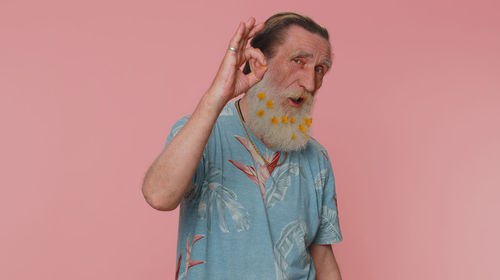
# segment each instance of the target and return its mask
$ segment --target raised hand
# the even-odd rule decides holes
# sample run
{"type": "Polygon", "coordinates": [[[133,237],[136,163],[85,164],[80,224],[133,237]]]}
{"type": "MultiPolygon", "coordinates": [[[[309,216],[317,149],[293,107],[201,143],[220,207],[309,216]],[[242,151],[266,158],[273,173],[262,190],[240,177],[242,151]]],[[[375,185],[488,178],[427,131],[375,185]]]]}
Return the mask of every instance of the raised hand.
{"type": "Polygon", "coordinates": [[[211,87],[203,96],[195,110],[187,122],[157,158],[149,169],[144,180],[142,190],[145,198],[152,207],[159,210],[172,210],[176,208],[191,186],[192,180],[215,123],[222,109],[231,98],[245,92],[262,78],[267,69],[266,59],[260,50],[252,48],[246,48],[249,39],[263,29],[263,24],[255,24],[255,19],[251,18],[246,22],[240,24],[229,44],[226,53],[211,87]],[[245,76],[240,69],[246,61],[250,62],[252,72],[245,76]]]}
{"type": "Polygon", "coordinates": [[[267,70],[267,62],[265,57],[262,52],[258,49],[247,46],[248,41],[264,28],[264,23],[255,24],[255,19],[252,17],[245,22],[241,22],[238,27],[230,42],[216,76],[211,86],[211,90],[214,90],[220,97],[225,102],[245,92],[255,84],[260,81],[267,70]],[[246,61],[250,62],[252,72],[246,75],[241,71],[241,67],[246,61]]]}

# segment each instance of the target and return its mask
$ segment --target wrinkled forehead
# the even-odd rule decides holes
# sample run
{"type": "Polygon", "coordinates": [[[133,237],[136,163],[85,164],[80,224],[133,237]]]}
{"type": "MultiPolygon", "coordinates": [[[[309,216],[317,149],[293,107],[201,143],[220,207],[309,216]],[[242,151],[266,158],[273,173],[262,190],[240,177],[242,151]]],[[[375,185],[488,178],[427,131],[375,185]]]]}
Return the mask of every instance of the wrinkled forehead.
{"type": "Polygon", "coordinates": [[[296,25],[292,25],[286,29],[283,40],[280,45],[279,43],[276,50],[279,53],[286,55],[291,55],[301,53],[306,53],[310,55],[319,60],[326,60],[331,61],[332,57],[331,45],[329,41],[320,35],[315,33],[310,32],[302,27],[296,25]]]}

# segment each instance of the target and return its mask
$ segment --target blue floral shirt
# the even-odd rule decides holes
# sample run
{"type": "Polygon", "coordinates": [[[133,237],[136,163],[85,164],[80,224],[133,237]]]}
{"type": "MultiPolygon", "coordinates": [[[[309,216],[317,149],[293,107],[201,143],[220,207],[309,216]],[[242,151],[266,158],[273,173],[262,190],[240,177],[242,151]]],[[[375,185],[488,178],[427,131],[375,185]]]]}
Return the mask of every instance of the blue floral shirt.
{"type": "MultiPolygon", "coordinates": [[[[329,157],[325,149],[311,137],[304,151],[290,152],[286,158],[284,153],[268,148],[248,129],[255,146],[270,164],[266,165],[248,139],[233,101],[225,106],[214,126],[192,181],[192,185],[181,201],[179,221],[177,253],[177,279],[315,279],[315,271],[309,251],[310,244],[333,244],[342,240],[339,224],[334,178],[329,157]]],[[[178,121],[173,127],[167,141],[167,145],[188,120],[188,116],[178,121]]]]}

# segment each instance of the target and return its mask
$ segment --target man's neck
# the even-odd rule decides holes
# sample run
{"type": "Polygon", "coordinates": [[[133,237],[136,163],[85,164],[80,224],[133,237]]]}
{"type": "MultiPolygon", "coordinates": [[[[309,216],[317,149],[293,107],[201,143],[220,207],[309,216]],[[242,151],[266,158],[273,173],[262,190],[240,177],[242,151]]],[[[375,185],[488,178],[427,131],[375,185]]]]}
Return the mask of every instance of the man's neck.
{"type": "Polygon", "coordinates": [[[247,94],[246,94],[240,99],[239,104],[240,110],[243,118],[245,121],[246,123],[247,121],[248,103],[248,98],[249,98],[247,94]]]}

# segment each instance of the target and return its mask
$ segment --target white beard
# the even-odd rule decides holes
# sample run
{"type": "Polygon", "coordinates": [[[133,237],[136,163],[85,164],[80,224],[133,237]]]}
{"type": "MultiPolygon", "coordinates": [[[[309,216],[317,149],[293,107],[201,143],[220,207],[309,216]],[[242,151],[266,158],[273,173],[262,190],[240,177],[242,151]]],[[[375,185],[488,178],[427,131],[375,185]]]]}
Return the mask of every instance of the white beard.
{"type": "Polygon", "coordinates": [[[261,81],[248,90],[247,95],[248,103],[246,120],[253,132],[257,134],[268,147],[282,151],[297,151],[305,148],[309,139],[310,112],[313,104],[313,95],[302,90],[278,90],[271,86],[266,75],[261,81]],[[294,107],[290,105],[289,97],[294,98],[302,97],[304,100],[299,107],[294,107]],[[267,105],[267,101],[272,101],[274,105],[271,109],[267,105]],[[265,98],[258,98],[258,93],[265,93],[265,98]],[[273,117],[278,119],[277,124],[272,122],[273,117]],[[259,117],[258,113],[259,111],[265,113],[259,117]],[[291,117],[296,121],[292,124],[291,117]],[[286,117],[287,124],[282,117],[286,117]]]}

